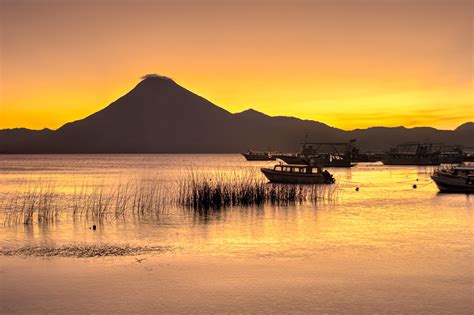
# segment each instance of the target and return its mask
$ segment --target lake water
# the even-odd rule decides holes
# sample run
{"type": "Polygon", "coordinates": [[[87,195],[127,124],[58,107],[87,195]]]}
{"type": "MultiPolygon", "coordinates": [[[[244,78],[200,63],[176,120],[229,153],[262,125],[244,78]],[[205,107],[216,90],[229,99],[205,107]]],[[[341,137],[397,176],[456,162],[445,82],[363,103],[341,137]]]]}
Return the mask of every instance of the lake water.
{"type": "Polygon", "coordinates": [[[143,263],[136,263],[128,257],[91,258],[28,258],[2,257],[3,311],[61,311],[68,299],[65,293],[48,291],[53,303],[44,302],[44,296],[22,290],[18,281],[24,277],[35,283],[43,276],[59,286],[68,286],[48,267],[70,268],[71,281],[77,285],[76,297],[90,298],[91,304],[72,311],[94,311],[94,307],[100,307],[103,312],[154,311],[158,300],[162,311],[175,312],[208,312],[213,311],[236,312],[260,311],[267,312],[288,311],[345,313],[356,312],[469,313],[473,312],[473,197],[465,194],[440,194],[431,179],[432,167],[385,166],[380,163],[362,163],[350,169],[329,169],[337,181],[320,200],[286,205],[267,204],[249,207],[235,207],[200,213],[170,204],[157,216],[140,216],[128,215],[119,219],[109,217],[102,220],[72,216],[67,207],[71,197],[82,187],[112,191],[119,185],[140,181],[151,181],[159,186],[162,194],[172,198],[176,193],[180,182],[192,174],[208,178],[260,177],[259,168],[275,162],[247,162],[239,155],[0,155],[0,192],[2,211],[11,203],[12,197],[41,186],[57,192],[56,203],[64,208],[55,222],[26,224],[5,223],[0,229],[0,245],[3,249],[43,245],[54,247],[73,244],[99,244],[146,246],[166,246],[170,252],[148,255],[143,263]],[[139,293],[131,293],[121,286],[131,280],[124,275],[125,268],[141,280],[135,285],[148,289],[139,302],[118,306],[112,294],[95,301],[83,275],[92,272],[103,274],[105,266],[112,273],[106,289],[118,295],[127,291],[131,300],[139,293]],[[171,275],[180,280],[180,284],[157,287],[157,283],[171,275]],[[29,298],[38,309],[17,305],[20,298],[29,298]],[[206,303],[196,293],[196,288],[214,298],[206,303]],[[19,288],[14,298],[6,289],[7,285],[19,288]],[[168,274],[156,266],[172,265],[168,274]],[[152,298],[157,289],[163,294],[160,299],[152,298]],[[25,268],[38,271],[35,275],[25,273],[25,268]],[[197,271],[182,278],[188,269],[197,271]],[[94,224],[98,225],[96,232],[89,228],[94,224]],[[178,296],[182,298],[180,305],[174,299],[178,296]]]}

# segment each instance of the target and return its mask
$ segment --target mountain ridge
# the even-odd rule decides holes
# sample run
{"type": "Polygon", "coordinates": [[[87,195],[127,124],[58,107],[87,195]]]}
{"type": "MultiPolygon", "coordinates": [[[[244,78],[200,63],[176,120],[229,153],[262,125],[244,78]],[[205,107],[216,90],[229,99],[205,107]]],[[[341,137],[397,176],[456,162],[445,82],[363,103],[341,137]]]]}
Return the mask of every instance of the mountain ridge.
{"type": "Polygon", "coordinates": [[[440,130],[430,127],[385,127],[379,126],[346,131],[317,121],[287,116],[270,116],[251,108],[234,114],[218,106],[201,96],[181,86],[169,77],[148,75],[128,92],[102,109],[82,119],[66,123],[57,129],[32,130],[24,128],[0,129],[0,152],[5,153],[220,153],[244,151],[250,148],[271,148],[282,151],[296,151],[306,134],[310,141],[321,142],[344,141],[355,138],[359,139],[358,144],[365,150],[384,150],[389,146],[409,141],[423,141],[428,138],[433,141],[452,143],[474,146],[470,133],[474,124],[468,121],[454,130],[440,130]]]}

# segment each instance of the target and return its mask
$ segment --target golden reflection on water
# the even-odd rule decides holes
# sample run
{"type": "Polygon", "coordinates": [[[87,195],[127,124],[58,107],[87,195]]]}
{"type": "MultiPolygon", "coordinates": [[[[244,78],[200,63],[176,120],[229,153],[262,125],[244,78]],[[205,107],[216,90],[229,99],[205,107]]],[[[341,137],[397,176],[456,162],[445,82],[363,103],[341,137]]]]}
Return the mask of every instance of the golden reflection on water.
{"type": "MultiPolygon", "coordinates": [[[[433,169],[428,167],[389,167],[368,162],[349,169],[330,169],[337,181],[335,198],[293,205],[270,205],[231,208],[203,213],[172,207],[158,217],[134,216],[98,221],[63,213],[57,222],[42,224],[21,224],[0,226],[0,247],[19,247],[27,245],[100,244],[170,246],[174,251],[144,257],[145,261],[139,263],[132,257],[97,259],[34,259],[2,258],[7,301],[12,306],[28,309],[27,299],[42,309],[54,312],[77,304],[77,296],[91,302],[76,306],[94,312],[100,309],[118,312],[154,312],[157,306],[173,311],[191,312],[204,309],[212,312],[213,303],[230,305],[229,312],[240,310],[282,310],[307,312],[376,313],[386,312],[403,313],[467,313],[472,307],[473,215],[472,196],[460,194],[439,194],[429,177],[433,169]],[[126,304],[117,306],[116,296],[130,296],[126,304]],[[28,283],[28,288],[20,291],[9,291],[20,283],[28,283]],[[207,300],[202,296],[212,296],[212,304],[207,300]],[[93,224],[97,224],[97,231],[90,229],[93,224]]],[[[117,184],[140,180],[152,180],[166,188],[166,194],[175,194],[178,180],[192,172],[208,177],[242,178],[246,176],[260,176],[258,168],[272,163],[247,162],[237,155],[146,155],[62,156],[0,156],[0,196],[2,200],[30,186],[51,185],[66,202],[77,188],[87,184],[90,192],[95,189],[116,190],[117,184]]]]}
{"type": "MultiPolygon", "coordinates": [[[[338,192],[333,200],[323,200],[288,206],[267,205],[255,207],[235,207],[202,215],[170,206],[164,215],[155,218],[133,217],[111,219],[101,222],[72,217],[64,212],[59,221],[49,224],[3,226],[0,242],[6,246],[45,243],[56,244],[84,242],[129,243],[173,246],[181,251],[224,256],[260,255],[301,257],[331,253],[351,253],[357,255],[390,252],[415,257],[419,251],[434,257],[442,252],[449,256],[467,256],[472,242],[472,198],[466,195],[440,195],[429,177],[434,168],[426,167],[387,167],[380,164],[369,163],[359,165],[351,169],[331,169],[338,182],[334,188],[338,192]],[[93,223],[98,225],[97,231],[90,230],[93,223]]],[[[262,176],[257,168],[271,163],[250,163],[235,155],[184,155],[106,156],[3,156],[0,192],[3,197],[39,183],[52,185],[65,200],[86,182],[89,187],[105,187],[111,191],[120,183],[148,179],[156,180],[171,194],[175,191],[177,182],[191,172],[212,178],[219,176],[242,180],[250,176],[262,176]]]]}

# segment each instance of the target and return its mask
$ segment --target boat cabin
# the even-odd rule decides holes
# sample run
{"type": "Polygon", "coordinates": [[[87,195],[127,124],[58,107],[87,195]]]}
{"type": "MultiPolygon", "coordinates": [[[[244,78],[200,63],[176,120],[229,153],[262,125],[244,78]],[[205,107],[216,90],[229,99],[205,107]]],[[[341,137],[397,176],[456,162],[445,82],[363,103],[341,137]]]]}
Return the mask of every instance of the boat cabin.
{"type": "Polygon", "coordinates": [[[291,173],[300,174],[321,174],[322,172],[321,168],[319,167],[314,167],[306,165],[275,165],[274,167],[274,171],[279,172],[291,173]]]}
{"type": "Polygon", "coordinates": [[[457,167],[451,170],[452,174],[452,175],[459,176],[474,177],[474,168],[472,167],[457,167]]]}

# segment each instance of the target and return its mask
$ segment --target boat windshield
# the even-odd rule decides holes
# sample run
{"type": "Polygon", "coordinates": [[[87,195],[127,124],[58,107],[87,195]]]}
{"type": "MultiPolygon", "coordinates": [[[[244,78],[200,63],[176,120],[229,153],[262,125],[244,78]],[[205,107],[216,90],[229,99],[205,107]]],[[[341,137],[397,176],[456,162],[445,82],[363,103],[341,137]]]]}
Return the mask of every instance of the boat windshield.
{"type": "Polygon", "coordinates": [[[282,165],[276,165],[274,168],[275,171],[292,173],[309,174],[319,173],[319,169],[307,166],[302,165],[302,166],[282,165]]]}

